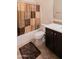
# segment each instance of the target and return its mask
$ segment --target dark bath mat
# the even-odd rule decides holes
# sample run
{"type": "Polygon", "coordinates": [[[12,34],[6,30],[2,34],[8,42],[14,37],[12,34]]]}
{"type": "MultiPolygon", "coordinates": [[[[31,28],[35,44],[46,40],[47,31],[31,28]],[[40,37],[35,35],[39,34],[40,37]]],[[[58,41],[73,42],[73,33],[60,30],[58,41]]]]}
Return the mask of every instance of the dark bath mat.
{"type": "Polygon", "coordinates": [[[41,53],[37,48],[32,42],[30,42],[20,48],[19,49],[23,59],[36,59],[36,57],[38,57],[41,53]]]}

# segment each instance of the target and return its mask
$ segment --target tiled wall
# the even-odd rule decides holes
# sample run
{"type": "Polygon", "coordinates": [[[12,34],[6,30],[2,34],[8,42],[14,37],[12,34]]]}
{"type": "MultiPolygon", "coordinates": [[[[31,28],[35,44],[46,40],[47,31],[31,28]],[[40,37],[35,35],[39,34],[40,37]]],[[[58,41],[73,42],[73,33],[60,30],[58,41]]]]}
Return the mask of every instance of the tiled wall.
{"type": "Polygon", "coordinates": [[[17,24],[18,30],[18,35],[23,34],[27,32],[29,32],[39,28],[40,26],[40,5],[33,4],[23,3],[17,3],[17,22],[18,26],[17,24]],[[21,33],[21,31],[22,31],[22,32],[21,33]]]}

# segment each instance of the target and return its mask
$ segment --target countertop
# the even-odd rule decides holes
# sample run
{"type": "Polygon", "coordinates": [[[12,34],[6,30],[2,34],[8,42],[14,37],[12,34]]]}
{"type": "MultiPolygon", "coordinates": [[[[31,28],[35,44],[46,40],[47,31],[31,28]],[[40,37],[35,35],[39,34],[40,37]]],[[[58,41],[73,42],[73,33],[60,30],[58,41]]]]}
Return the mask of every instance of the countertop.
{"type": "Polygon", "coordinates": [[[62,33],[62,25],[60,24],[53,23],[49,24],[42,24],[43,26],[53,30],[57,31],[62,33]]]}

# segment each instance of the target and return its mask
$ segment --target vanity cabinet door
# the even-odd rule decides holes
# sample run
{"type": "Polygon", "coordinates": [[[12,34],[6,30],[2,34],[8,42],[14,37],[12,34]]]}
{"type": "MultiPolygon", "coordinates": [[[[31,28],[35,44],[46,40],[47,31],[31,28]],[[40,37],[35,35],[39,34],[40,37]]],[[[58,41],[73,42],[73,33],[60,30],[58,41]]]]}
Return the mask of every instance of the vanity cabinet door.
{"type": "Polygon", "coordinates": [[[54,32],[54,50],[55,54],[61,58],[62,58],[62,34],[58,32],[54,32]]]}
{"type": "Polygon", "coordinates": [[[54,46],[53,42],[54,44],[53,37],[53,32],[49,29],[46,28],[46,33],[45,37],[46,41],[46,45],[52,52],[54,50],[54,46]]]}

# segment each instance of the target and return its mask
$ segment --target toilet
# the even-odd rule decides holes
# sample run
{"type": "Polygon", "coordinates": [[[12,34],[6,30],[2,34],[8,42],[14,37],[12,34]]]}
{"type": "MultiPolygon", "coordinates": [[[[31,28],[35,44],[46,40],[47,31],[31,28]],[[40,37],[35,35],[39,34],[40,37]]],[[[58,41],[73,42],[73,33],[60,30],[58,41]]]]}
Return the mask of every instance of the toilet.
{"type": "Polygon", "coordinates": [[[39,46],[40,45],[45,41],[44,36],[45,33],[43,31],[39,31],[34,34],[35,44],[39,46]]]}

